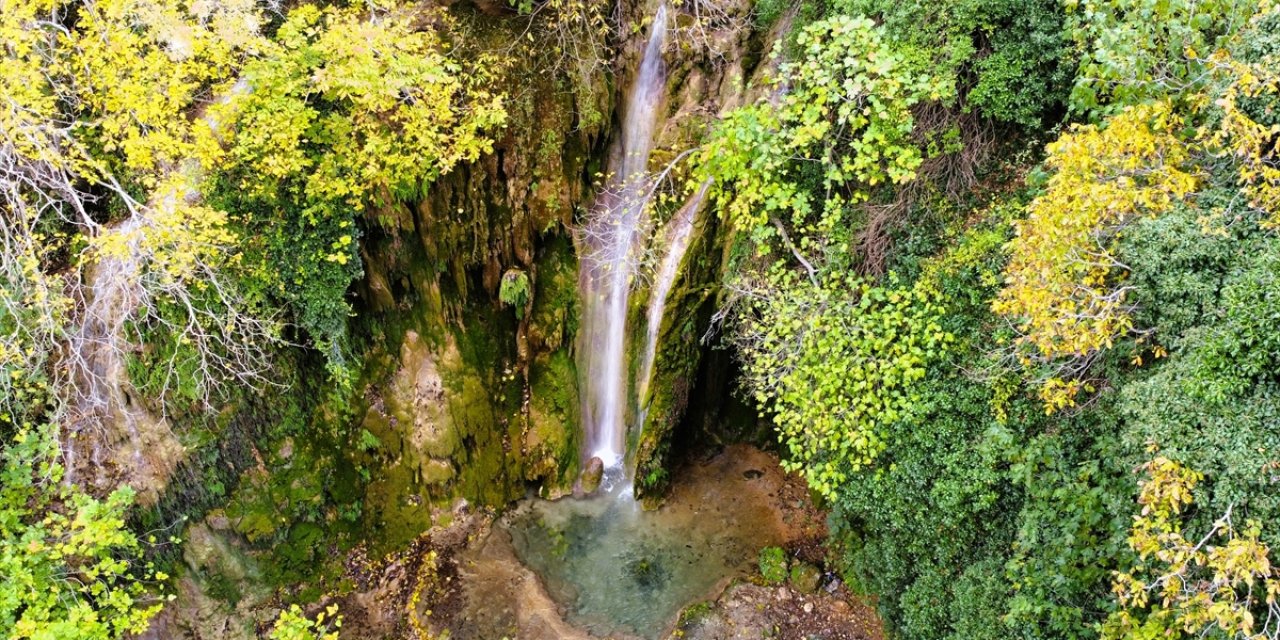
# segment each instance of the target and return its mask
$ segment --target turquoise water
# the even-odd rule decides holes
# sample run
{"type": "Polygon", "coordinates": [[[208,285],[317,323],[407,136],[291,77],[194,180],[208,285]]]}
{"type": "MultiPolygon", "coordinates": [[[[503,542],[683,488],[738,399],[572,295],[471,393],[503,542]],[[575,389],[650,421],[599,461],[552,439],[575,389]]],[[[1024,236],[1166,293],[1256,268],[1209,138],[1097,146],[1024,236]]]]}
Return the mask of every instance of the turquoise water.
{"type": "Polygon", "coordinates": [[[740,472],[703,484],[700,490],[675,496],[660,510],[645,513],[625,490],[587,499],[567,499],[551,502],[535,500],[525,501],[503,519],[520,561],[538,574],[551,598],[564,610],[566,621],[598,636],[627,635],[656,639],[672,627],[682,607],[715,596],[719,586],[753,566],[761,547],[776,543],[777,531],[769,509],[761,508],[759,496],[744,490],[760,476],[740,472]]]}

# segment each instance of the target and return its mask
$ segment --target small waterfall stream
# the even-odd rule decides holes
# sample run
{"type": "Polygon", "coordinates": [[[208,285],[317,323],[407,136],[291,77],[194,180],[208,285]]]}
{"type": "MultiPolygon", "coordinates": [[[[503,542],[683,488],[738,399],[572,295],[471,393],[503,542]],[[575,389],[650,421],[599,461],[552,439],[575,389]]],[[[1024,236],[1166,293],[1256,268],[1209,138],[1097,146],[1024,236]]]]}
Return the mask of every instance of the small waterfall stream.
{"type": "Polygon", "coordinates": [[[643,425],[667,302],[696,231],[695,221],[711,184],[704,184],[655,232],[648,207],[659,180],[646,167],[659,129],[668,72],[661,57],[668,30],[668,8],[662,5],[654,16],[641,62],[623,107],[619,138],[611,149],[608,181],[579,232],[580,284],[584,313],[578,347],[585,440],[584,458],[599,458],[604,468],[600,488],[585,499],[546,501],[530,498],[502,519],[517,558],[537,574],[551,599],[564,608],[569,622],[601,637],[654,638],[670,630],[681,607],[717,592],[733,576],[748,567],[760,547],[777,539],[774,516],[761,506],[768,501],[744,497],[765,488],[760,471],[740,467],[729,455],[696,472],[708,481],[684,484],[659,511],[642,511],[632,492],[627,446],[629,423],[643,425]],[[646,310],[647,331],[631,345],[628,323],[632,286],[651,265],[643,256],[649,251],[661,252],[653,269],[646,310]],[[640,359],[633,373],[633,356],[640,359]]]}
{"type": "MultiPolygon", "coordinates": [[[[133,444],[132,463],[140,467],[143,463],[136,410],[127,403],[124,389],[125,371],[123,338],[127,320],[131,318],[142,294],[137,285],[139,270],[136,247],[143,218],[135,216],[126,220],[113,231],[131,239],[127,251],[101,259],[88,270],[76,296],[84,300],[79,325],[69,338],[67,358],[75,382],[70,427],[74,435],[87,430],[102,429],[112,420],[128,428],[129,444],[133,444]]],[[[88,464],[98,468],[106,463],[102,439],[87,435],[69,440],[73,444],[63,447],[68,481],[77,481],[79,444],[88,443],[88,464]]]]}
{"type": "Polygon", "coordinates": [[[647,208],[653,185],[646,171],[665,88],[666,70],[661,54],[666,39],[668,15],[664,4],[654,16],[643,57],[623,111],[621,136],[612,156],[610,185],[602,192],[582,233],[586,247],[582,265],[582,286],[585,310],[579,365],[583,383],[583,413],[587,457],[600,457],[609,476],[625,475],[627,381],[627,320],[630,292],[641,258],[637,244],[648,221],[647,208]]]}
{"type": "Polygon", "coordinates": [[[667,224],[665,231],[665,245],[667,249],[651,287],[646,319],[647,323],[646,343],[641,362],[640,375],[637,380],[637,402],[641,403],[641,416],[639,423],[644,424],[643,413],[653,372],[659,336],[665,311],[666,302],[679,272],[679,268],[688,249],[692,236],[694,221],[711,184],[709,180],[704,182],[667,224]]]}

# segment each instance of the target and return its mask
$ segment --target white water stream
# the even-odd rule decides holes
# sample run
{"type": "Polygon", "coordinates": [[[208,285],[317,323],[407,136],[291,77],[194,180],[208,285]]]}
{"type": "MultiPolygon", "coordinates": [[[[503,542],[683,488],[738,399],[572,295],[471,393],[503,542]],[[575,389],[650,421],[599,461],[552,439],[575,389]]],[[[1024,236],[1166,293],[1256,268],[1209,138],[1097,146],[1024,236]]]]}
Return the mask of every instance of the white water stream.
{"type": "Polygon", "coordinates": [[[667,9],[662,5],[654,16],[644,54],[622,115],[622,135],[612,157],[609,187],[599,196],[583,234],[587,250],[583,258],[581,282],[585,309],[579,367],[583,386],[583,412],[587,457],[600,457],[609,475],[614,477],[623,469],[626,446],[627,358],[627,321],[629,297],[642,255],[637,245],[648,220],[647,208],[653,185],[646,171],[665,87],[666,69],[661,56],[667,33],[667,9]]]}
{"type": "Polygon", "coordinates": [[[667,249],[651,287],[650,296],[647,312],[647,333],[637,386],[637,402],[642,403],[641,412],[642,418],[655,363],[658,342],[667,299],[675,282],[681,264],[690,244],[695,219],[711,183],[708,179],[702,185],[667,224],[665,231],[665,245],[667,249]]]}

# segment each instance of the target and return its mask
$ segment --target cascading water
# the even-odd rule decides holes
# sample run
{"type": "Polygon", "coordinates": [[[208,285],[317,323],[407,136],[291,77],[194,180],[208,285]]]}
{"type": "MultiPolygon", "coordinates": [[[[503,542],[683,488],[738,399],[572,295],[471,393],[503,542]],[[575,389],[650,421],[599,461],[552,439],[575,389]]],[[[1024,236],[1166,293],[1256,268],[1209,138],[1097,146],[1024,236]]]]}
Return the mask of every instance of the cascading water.
{"type": "Polygon", "coordinates": [[[664,92],[666,69],[661,55],[667,32],[667,8],[662,5],[653,18],[645,51],[623,112],[621,137],[611,156],[610,186],[601,194],[582,233],[587,250],[583,257],[582,287],[586,309],[580,351],[580,370],[583,382],[583,413],[586,435],[586,456],[601,458],[608,475],[617,475],[624,467],[626,433],[625,414],[628,371],[626,365],[627,312],[631,288],[641,257],[636,245],[647,220],[647,207],[653,184],[646,171],[664,92]]]}
{"type": "MultiPolygon", "coordinates": [[[[665,235],[665,245],[667,249],[652,284],[647,312],[647,326],[646,343],[642,358],[636,396],[637,402],[645,403],[653,372],[660,330],[665,311],[666,300],[671,291],[684,256],[689,247],[695,219],[708,190],[711,184],[709,180],[702,184],[694,194],[667,224],[665,235]]],[[[643,425],[643,412],[640,421],[643,425]]]]}
{"type": "MultiPolygon", "coordinates": [[[[144,239],[151,231],[148,215],[158,212],[171,217],[180,197],[194,198],[200,195],[192,182],[185,193],[159,196],[118,224],[101,230],[118,238],[118,249],[100,257],[84,273],[84,281],[77,284],[74,296],[82,302],[76,329],[70,336],[65,356],[74,381],[67,444],[63,448],[67,482],[78,482],[81,466],[99,470],[111,463],[124,467],[127,481],[147,499],[149,490],[160,491],[184,449],[161,416],[154,416],[133,400],[134,395],[126,369],[126,353],[132,349],[126,327],[149,295],[142,283],[144,239]]],[[[224,103],[250,90],[248,81],[241,77],[218,102],[224,103]]],[[[201,113],[201,117],[215,133],[220,129],[216,113],[201,113]]],[[[181,169],[188,177],[197,173],[198,161],[187,159],[181,169]]]]}

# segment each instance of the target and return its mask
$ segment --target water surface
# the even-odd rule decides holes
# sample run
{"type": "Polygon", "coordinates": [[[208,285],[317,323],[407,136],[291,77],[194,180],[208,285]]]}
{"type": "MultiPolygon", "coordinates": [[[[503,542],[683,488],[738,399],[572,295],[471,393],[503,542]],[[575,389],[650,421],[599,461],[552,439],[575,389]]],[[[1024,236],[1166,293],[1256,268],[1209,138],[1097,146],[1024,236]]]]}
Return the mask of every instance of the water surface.
{"type": "Polygon", "coordinates": [[[627,490],[617,488],[591,499],[528,500],[506,515],[499,526],[509,532],[517,558],[538,576],[549,597],[560,607],[566,621],[598,637],[635,636],[655,639],[670,629],[683,606],[715,596],[730,578],[746,573],[754,565],[760,548],[786,540],[786,527],[776,502],[779,473],[763,473],[776,463],[769,456],[739,453],[721,456],[693,470],[661,510],[643,512],[627,490]]]}

